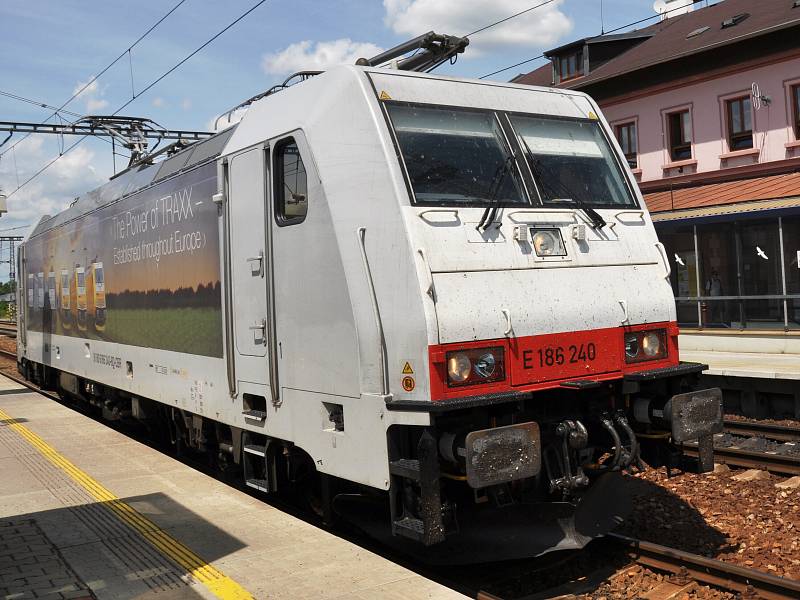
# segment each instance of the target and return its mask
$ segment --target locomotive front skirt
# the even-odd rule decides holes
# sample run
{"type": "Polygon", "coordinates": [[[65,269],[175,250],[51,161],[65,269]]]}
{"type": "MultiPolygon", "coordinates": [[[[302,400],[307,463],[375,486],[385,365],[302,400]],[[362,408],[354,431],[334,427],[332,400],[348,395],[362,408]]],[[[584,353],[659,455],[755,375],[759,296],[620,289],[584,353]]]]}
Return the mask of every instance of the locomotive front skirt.
{"type": "Polygon", "coordinates": [[[710,468],[710,436],[722,428],[721,392],[697,389],[702,365],[681,363],[668,260],[623,155],[597,105],[586,94],[353,66],[333,69],[254,103],[239,123],[158,163],[132,167],[56,216],[43,218],[19,249],[19,366],[25,376],[99,408],[107,418],[142,419],[182,448],[208,453],[220,468],[239,473],[247,485],[267,493],[297,492],[325,519],[346,515],[377,536],[391,537],[436,561],[527,555],[581,546],[624,518],[623,471],[674,452],[685,441],[700,440],[700,469],[710,468]]]}

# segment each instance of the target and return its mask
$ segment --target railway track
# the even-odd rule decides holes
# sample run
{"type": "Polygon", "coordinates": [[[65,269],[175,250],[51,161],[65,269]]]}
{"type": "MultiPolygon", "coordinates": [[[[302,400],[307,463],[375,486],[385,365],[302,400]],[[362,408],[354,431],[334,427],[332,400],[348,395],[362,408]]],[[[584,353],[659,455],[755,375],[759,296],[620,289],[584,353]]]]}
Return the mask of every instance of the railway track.
{"type": "MultiPolygon", "coordinates": [[[[627,554],[631,561],[652,571],[669,574],[669,578],[658,584],[657,589],[649,590],[644,597],[661,598],[681,597],[682,590],[687,591],[692,582],[737,594],[744,598],[757,598],[761,600],[794,600],[800,597],[800,581],[783,578],[760,571],[743,567],[653,543],[609,533],[602,541],[611,544],[611,549],[627,554]]],[[[540,600],[546,598],[573,598],[582,593],[579,589],[565,595],[563,586],[550,592],[543,590],[524,596],[514,596],[512,600],[540,600]]],[[[480,590],[476,595],[477,600],[510,600],[512,599],[480,590]]],[[[619,576],[625,572],[624,566],[607,580],[619,576]]],[[[591,573],[585,578],[592,579],[591,573]]]]}
{"type": "Polygon", "coordinates": [[[800,443],[800,429],[793,427],[748,421],[744,421],[725,419],[724,424],[725,432],[740,436],[763,437],[767,439],[784,442],[793,442],[800,443]]]}
{"type": "MultiPolygon", "coordinates": [[[[778,474],[792,476],[800,475],[800,454],[780,454],[772,452],[764,452],[728,447],[714,447],[714,458],[715,462],[743,468],[764,470],[778,474]]],[[[685,444],[683,448],[686,455],[694,457],[698,457],[697,444],[685,444]]]]}
{"type": "Polygon", "coordinates": [[[779,600],[796,599],[800,597],[800,581],[778,577],[758,570],[741,567],[736,565],[652,543],[611,534],[609,538],[626,549],[636,562],[651,569],[672,573],[706,585],[767,600],[779,600]]]}

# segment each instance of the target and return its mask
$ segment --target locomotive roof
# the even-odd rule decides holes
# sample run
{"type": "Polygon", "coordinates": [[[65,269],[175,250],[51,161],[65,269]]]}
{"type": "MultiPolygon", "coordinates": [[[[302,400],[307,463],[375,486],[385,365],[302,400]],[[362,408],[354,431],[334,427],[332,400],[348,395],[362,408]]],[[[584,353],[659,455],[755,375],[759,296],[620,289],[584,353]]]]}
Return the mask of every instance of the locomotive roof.
{"type": "Polygon", "coordinates": [[[113,203],[136,192],[168,178],[182,171],[213,159],[219,156],[236,128],[236,124],[205,140],[195,143],[164,160],[154,164],[143,165],[129,169],[116,176],[101,186],[79,197],[65,210],[53,216],[47,215],[42,217],[28,237],[32,237],[63,224],[99,208],[113,203]]]}

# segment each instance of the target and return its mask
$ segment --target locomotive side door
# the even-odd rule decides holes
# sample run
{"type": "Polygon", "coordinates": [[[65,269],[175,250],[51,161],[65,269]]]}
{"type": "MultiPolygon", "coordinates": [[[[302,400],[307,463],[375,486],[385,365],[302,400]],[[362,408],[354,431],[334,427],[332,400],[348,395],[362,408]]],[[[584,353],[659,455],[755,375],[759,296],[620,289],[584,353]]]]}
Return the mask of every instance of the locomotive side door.
{"type": "Polygon", "coordinates": [[[265,397],[269,397],[268,382],[267,302],[266,209],[266,153],[263,146],[258,146],[234,155],[230,160],[228,169],[227,234],[230,279],[228,289],[229,307],[232,323],[229,330],[234,342],[228,346],[233,356],[237,391],[244,391],[243,387],[253,389],[248,384],[255,384],[262,390],[265,397]]]}
{"type": "MultiPolygon", "coordinates": [[[[280,138],[271,146],[271,247],[270,262],[273,276],[269,304],[274,317],[271,335],[273,401],[280,406],[287,396],[310,398],[312,394],[356,398],[360,395],[358,349],[353,311],[334,221],[308,142],[299,129],[280,138]]],[[[312,417],[303,425],[307,432],[320,432],[318,424],[312,417]]],[[[354,231],[347,243],[355,243],[356,236],[354,231]]]]}

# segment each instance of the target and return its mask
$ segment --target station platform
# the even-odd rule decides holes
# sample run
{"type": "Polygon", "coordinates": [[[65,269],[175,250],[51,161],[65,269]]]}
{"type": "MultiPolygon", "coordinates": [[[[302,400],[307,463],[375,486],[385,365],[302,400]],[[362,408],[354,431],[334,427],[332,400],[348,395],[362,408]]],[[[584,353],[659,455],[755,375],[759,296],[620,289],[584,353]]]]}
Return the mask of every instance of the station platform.
{"type": "Polygon", "coordinates": [[[681,350],[681,360],[709,364],[709,369],[703,373],[707,375],[764,379],[777,379],[800,380],[800,355],[781,354],[757,352],[728,352],[704,350],[681,350]]]}
{"type": "Polygon", "coordinates": [[[193,600],[201,598],[240,599],[356,599],[451,600],[465,596],[222,483],[11,380],[0,375],[0,598],[15,600],[44,597],[78,600],[193,600]]]}
{"type": "Polygon", "coordinates": [[[727,378],[734,381],[738,379],[771,380],[775,383],[781,382],[792,387],[800,377],[800,331],[736,330],[712,329],[704,330],[682,329],[679,336],[680,360],[708,364],[709,368],[704,375],[727,378]]]}

